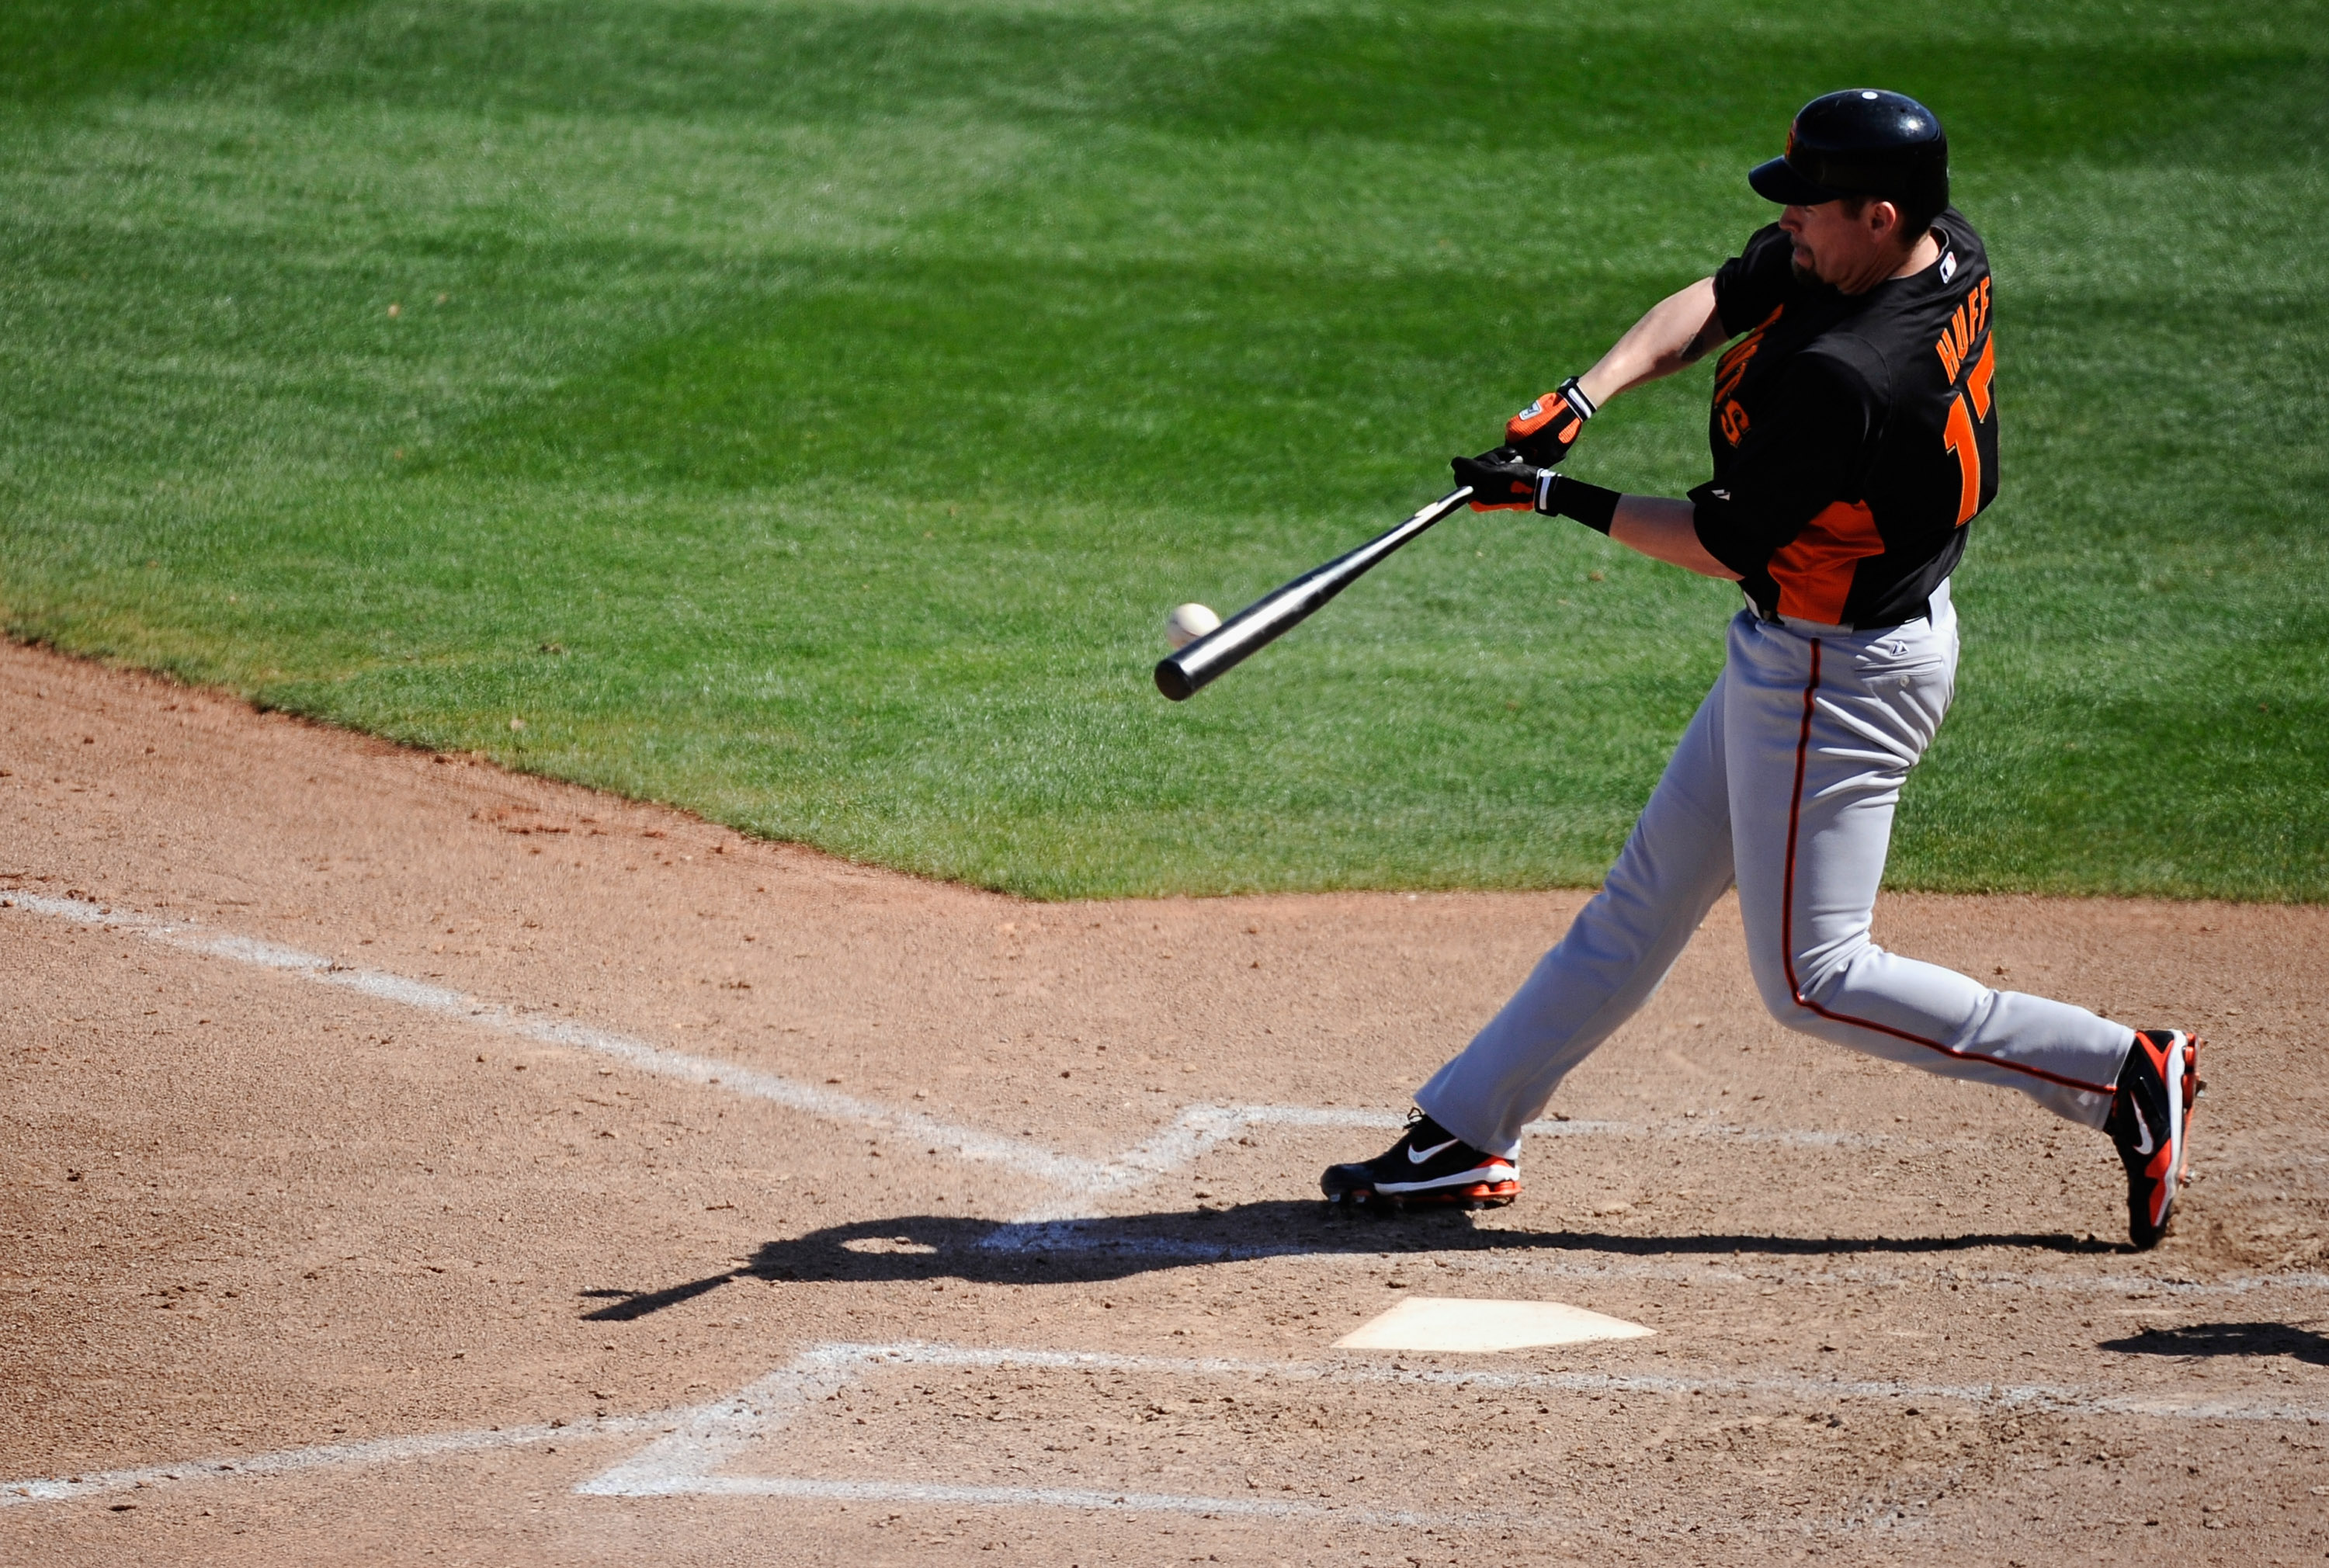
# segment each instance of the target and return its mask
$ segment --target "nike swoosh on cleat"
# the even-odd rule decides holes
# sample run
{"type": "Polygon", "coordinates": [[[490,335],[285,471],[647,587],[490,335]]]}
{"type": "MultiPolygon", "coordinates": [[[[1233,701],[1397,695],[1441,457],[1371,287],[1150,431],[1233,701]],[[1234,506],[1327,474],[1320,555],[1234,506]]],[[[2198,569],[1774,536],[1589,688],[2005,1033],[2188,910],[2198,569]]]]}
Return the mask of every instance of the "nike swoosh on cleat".
{"type": "Polygon", "coordinates": [[[2137,1155],[2150,1155],[2156,1147],[2155,1140],[2139,1106],[2131,1104],[2130,1108],[2137,1123],[2141,1140],[2136,1150],[2137,1155]]]}
{"type": "Polygon", "coordinates": [[[1440,1153],[1456,1146],[1461,1141],[1452,1138],[1428,1150],[1419,1150],[1411,1146],[1408,1150],[1407,1156],[1410,1163],[1419,1165],[1440,1153]]]}
{"type": "Polygon", "coordinates": [[[1413,1182],[1376,1182],[1375,1190],[1387,1196],[1420,1195],[1483,1184],[1496,1188],[1509,1183],[1517,1190],[1516,1173],[1512,1167],[1501,1161],[1492,1160],[1486,1164],[1466,1171],[1413,1182]]]}

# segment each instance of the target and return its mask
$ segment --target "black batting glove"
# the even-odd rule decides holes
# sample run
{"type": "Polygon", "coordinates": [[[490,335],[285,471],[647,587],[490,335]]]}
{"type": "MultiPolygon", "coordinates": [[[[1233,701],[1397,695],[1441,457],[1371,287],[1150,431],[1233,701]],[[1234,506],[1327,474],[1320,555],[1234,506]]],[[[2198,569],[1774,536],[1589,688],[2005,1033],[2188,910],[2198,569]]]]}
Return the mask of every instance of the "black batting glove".
{"type": "Polygon", "coordinates": [[[1609,532],[1620,497],[1619,492],[1587,484],[1531,463],[1509,447],[1501,447],[1471,458],[1458,456],[1450,462],[1457,484],[1469,486],[1475,493],[1468,504],[1476,511],[1528,510],[1547,515],[1566,516],[1606,535],[1609,532]]]}
{"type": "Polygon", "coordinates": [[[1473,457],[1457,456],[1450,462],[1457,484],[1472,488],[1470,505],[1473,511],[1523,510],[1537,511],[1544,480],[1551,476],[1551,471],[1530,463],[1511,447],[1500,447],[1473,457]]]}
{"type": "Polygon", "coordinates": [[[1523,457],[1541,467],[1555,467],[1564,459],[1597,408],[1580,389],[1578,379],[1573,376],[1517,413],[1507,423],[1505,445],[1523,457]]]}

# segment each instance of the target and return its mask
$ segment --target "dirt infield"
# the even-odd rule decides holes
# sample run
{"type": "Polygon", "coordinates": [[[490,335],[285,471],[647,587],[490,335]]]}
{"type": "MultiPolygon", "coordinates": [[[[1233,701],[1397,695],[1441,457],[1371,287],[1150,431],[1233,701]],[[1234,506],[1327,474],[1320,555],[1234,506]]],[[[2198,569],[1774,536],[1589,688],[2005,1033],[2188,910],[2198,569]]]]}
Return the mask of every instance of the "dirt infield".
{"type": "Polygon", "coordinates": [[[1582,896],[1379,896],[1033,906],[749,841],[677,813],[320,729],[150,680],[8,646],[0,669],[0,1563],[1306,1563],[2320,1561],[2329,1554],[2329,1095],[2320,1067],[2329,912],[2305,908],[1894,897],[1878,915],[1888,945],[2211,1040],[2188,1207],[2159,1252],[2125,1252],[2118,1172],[2106,1144],[2002,1093],[1954,1085],[1784,1034],[1753,1006],[1732,906],[1721,907],[1655,1002],[1570,1082],[1523,1158],[1522,1202],[1480,1220],[1334,1221],[1314,1200],[1317,1168],[1381,1145],[1412,1087],[1498,1005],[1582,896]],[[1655,1338],[1476,1357],[1334,1351],[1335,1338],[1413,1294],[1558,1300],[1649,1326],[1655,1338]]]}

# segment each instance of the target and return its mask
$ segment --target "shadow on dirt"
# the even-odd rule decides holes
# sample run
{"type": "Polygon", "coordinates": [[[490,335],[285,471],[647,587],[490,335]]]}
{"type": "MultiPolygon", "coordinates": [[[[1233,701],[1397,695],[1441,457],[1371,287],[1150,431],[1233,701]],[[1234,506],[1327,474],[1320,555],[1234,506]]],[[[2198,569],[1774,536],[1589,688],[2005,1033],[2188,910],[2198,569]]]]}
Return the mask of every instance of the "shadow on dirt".
{"type": "Polygon", "coordinates": [[[742,1279],[825,1282],[1098,1282],[1192,1265],[1282,1255],[1385,1254],[1522,1250],[1635,1258],[1724,1255],[1847,1257],[1890,1254],[1948,1254],[1991,1247],[2075,1253],[2115,1253],[2125,1247],[2065,1234],[1993,1234],[1899,1237],[1815,1237],[1767,1235],[1634,1235],[1587,1231],[1488,1228],[1466,1215],[1444,1212],[1386,1219],[1334,1213],[1316,1200],[1269,1202],[1088,1220],[1008,1223],[959,1216],[913,1216],[852,1223],[763,1244],[749,1262],[731,1270],[653,1290],[592,1290],[582,1294],[608,1303],[585,1314],[585,1321],[625,1321],[645,1317],[742,1279]]]}
{"type": "Polygon", "coordinates": [[[2315,1366],[2329,1366],[2329,1336],[2283,1322],[2198,1324],[2169,1329],[2147,1329],[2136,1335],[2100,1342],[2098,1348],[2129,1354],[2189,1357],[2286,1356],[2315,1366]]]}

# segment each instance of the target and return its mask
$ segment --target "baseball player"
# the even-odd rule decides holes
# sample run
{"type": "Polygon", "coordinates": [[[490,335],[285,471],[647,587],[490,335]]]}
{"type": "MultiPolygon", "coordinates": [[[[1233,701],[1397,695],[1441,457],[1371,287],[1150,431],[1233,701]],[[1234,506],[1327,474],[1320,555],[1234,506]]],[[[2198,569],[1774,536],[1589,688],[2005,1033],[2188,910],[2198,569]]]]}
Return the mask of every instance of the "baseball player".
{"type": "Polygon", "coordinates": [[[1495,1019],[1419,1090],[1407,1133],[1379,1159],[1329,1168],[1321,1183],[1330,1202],[1393,1209],[1415,1203],[1499,1206],[1515,1197],[1521,1136],[1567,1075],[1652,995],[1717,897],[1736,885],[1753,976],[1767,1008],[1784,1024],[1837,1044],[1948,1076],[2020,1089],[2061,1116],[2108,1133],[2126,1164],[2133,1243],[2152,1247],[2166,1231],[2183,1175],[2200,1041],[2179,1029],[2135,1030],[2066,1003],[2001,990],[1876,946],[1870,924],[1901,784],[1932,739],[1952,698],[1959,643],[1948,579],[1999,481],[1992,279],[1981,237],[1948,202],[1947,140],[1933,113],[1900,94],[1855,89],[1816,98],[1795,117],[1784,155],[1752,169],[1750,186],[1784,211],[1714,273],[1656,305],[1594,365],[1513,418],[1504,447],[1452,465],[1477,506],[1566,516],[1658,560],[1740,584],[1748,604],[1730,623],[1725,667],[1689,726],[1605,885],[1495,1019]],[[1724,343],[1712,384],[1712,478],[1683,499],[1622,494],[1557,472],[1588,421],[1616,395],[1682,369],[1724,343]]]}

